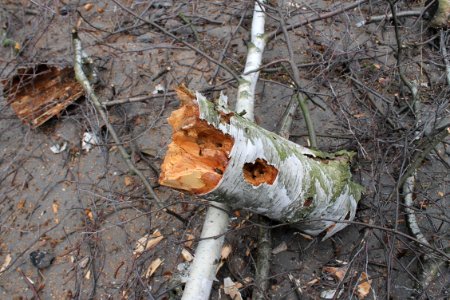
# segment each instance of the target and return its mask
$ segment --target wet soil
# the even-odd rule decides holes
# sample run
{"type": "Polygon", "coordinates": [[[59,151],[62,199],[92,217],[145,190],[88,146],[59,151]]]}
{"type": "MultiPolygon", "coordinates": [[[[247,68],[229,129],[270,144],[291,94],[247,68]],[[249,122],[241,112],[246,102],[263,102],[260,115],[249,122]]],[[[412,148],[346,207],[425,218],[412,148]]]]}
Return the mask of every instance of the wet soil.
{"type": "MultiPolygon", "coordinates": [[[[19,120],[4,97],[0,99],[0,299],[177,299],[183,265],[182,249],[194,253],[207,204],[202,199],[157,185],[160,167],[172,133],[166,119],[179,103],[173,95],[173,88],[182,83],[214,99],[222,90],[234,105],[237,84],[227,72],[200,54],[138,19],[112,1],[4,1],[0,3],[1,36],[17,41],[19,47],[0,47],[0,77],[4,89],[19,67],[33,67],[43,63],[69,67],[74,63],[70,31],[77,26],[86,53],[93,59],[99,75],[96,91],[103,102],[140,98],[146,100],[108,106],[108,117],[132,159],[154,187],[156,194],[171,209],[185,219],[185,224],[158,208],[135,174],[129,172],[103,122],[89,99],[80,99],[39,128],[33,129],[19,120]],[[164,236],[158,244],[138,255],[134,254],[136,242],[147,234],[164,236]],[[81,141],[85,131],[95,134],[100,140],[90,151],[83,151],[81,141]],[[36,267],[33,251],[42,251],[47,261],[36,267]],[[65,143],[68,149],[57,155],[49,147],[65,143]],[[164,261],[150,276],[148,268],[157,258],[164,261]],[[156,97],[152,93],[159,84],[166,91],[156,97]]],[[[399,78],[396,55],[397,47],[393,23],[386,21],[356,27],[357,23],[369,15],[384,14],[390,10],[386,2],[376,2],[291,30],[290,37],[302,78],[302,90],[307,95],[321,150],[332,152],[343,149],[357,152],[352,168],[355,180],[365,187],[355,221],[375,225],[370,227],[353,224],[326,241],[304,235],[286,225],[277,224],[273,231],[274,248],[285,242],[288,247],[271,258],[268,299],[298,299],[289,275],[299,280],[303,291],[302,299],[319,299],[322,292],[335,289],[342,291],[338,299],[355,299],[359,276],[365,272],[371,280],[371,290],[366,299],[405,299],[416,292],[418,274],[424,262],[423,254],[434,252],[393,231],[410,234],[406,225],[401,192],[397,192],[397,183],[423,138],[432,135],[448,115],[450,88],[447,84],[438,31],[428,28],[426,22],[415,17],[402,18],[399,26],[403,45],[403,64],[407,77],[418,85],[421,98],[421,123],[418,127],[410,106],[411,95],[399,78]],[[349,265],[347,276],[341,283],[322,270],[326,266],[338,266],[349,265]]],[[[243,70],[250,31],[253,1],[120,1],[124,6],[143,18],[150,18],[179,38],[227,65],[238,74],[243,70]]],[[[449,244],[450,147],[448,138],[420,163],[414,198],[416,215],[424,234],[434,249],[444,250],[449,244]]],[[[242,284],[241,292],[244,299],[251,297],[256,257],[257,219],[250,212],[236,212],[225,239],[232,248],[232,253],[218,273],[211,299],[228,299],[223,290],[223,278],[228,277],[242,284]]],[[[262,69],[257,89],[255,113],[257,124],[274,131],[294,91],[288,63],[276,63],[262,69]]],[[[279,5],[288,23],[292,24],[323,11],[334,11],[350,1],[298,1],[294,5],[287,1],[271,2],[271,6],[279,5]]],[[[448,298],[450,273],[444,264],[439,274],[421,295],[433,299],[448,298]]],[[[279,35],[268,43],[262,64],[289,57],[284,36],[279,35]]],[[[290,140],[308,146],[307,130],[300,111],[294,117],[290,140]]],[[[271,10],[266,27],[267,31],[279,29],[278,14],[271,10]]],[[[398,10],[421,9],[421,2],[400,2],[398,10]]]]}

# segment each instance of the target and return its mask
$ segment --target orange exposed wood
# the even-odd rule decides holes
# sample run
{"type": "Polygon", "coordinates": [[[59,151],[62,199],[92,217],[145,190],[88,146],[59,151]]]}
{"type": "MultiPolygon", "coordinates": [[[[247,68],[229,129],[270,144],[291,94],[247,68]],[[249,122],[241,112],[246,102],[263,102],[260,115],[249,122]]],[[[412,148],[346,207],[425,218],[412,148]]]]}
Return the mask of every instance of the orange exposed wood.
{"type": "Polygon", "coordinates": [[[231,136],[224,134],[206,122],[199,119],[199,114],[198,107],[195,102],[195,97],[189,90],[184,87],[177,88],[177,93],[182,105],[180,108],[172,113],[168,120],[173,129],[172,142],[169,146],[168,150],[161,168],[161,174],[159,180],[160,184],[174,188],[183,190],[197,194],[203,194],[209,192],[218,184],[227,165],[229,160],[228,158],[234,142],[231,136]]]}
{"type": "Polygon", "coordinates": [[[278,174],[278,170],[272,165],[268,164],[266,160],[258,158],[254,163],[245,163],[243,169],[244,179],[252,185],[257,186],[263,183],[269,184],[273,184],[278,174]]]}
{"type": "Polygon", "coordinates": [[[8,81],[2,82],[5,87],[4,91],[7,101],[20,119],[34,128],[38,127],[54,116],[58,115],[59,113],[83,94],[83,90],[80,84],[76,81],[73,68],[60,68],[53,66],[43,65],[39,65],[34,68],[19,69],[16,75],[8,81]]]}

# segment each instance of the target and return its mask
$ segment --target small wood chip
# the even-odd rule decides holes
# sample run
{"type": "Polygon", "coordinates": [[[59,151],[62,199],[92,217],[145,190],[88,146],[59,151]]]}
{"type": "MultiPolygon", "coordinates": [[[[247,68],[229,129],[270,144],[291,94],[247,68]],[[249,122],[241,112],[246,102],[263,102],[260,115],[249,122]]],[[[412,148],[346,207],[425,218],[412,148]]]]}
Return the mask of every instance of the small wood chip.
{"type": "Polygon", "coordinates": [[[8,253],[6,256],[6,257],[3,264],[2,265],[0,269],[0,273],[4,272],[8,267],[11,262],[12,259],[11,254],[8,253]]]}
{"type": "Polygon", "coordinates": [[[130,176],[125,176],[124,179],[124,183],[126,187],[127,187],[131,186],[134,182],[133,178],[130,176]]]}
{"type": "Polygon", "coordinates": [[[90,3],[88,3],[84,5],[84,10],[86,11],[90,11],[94,6],[94,4],[90,3]]]}
{"type": "Polygon", "coordinates": [[[181,253],[183,260],[189,262],[193,260],[194,258],[192,254],[187,250],[183,248],[182,252],[181,253]]]}
{"type": "Polygon", "coordinates": [[[238,286],[239,283],[236,284],[232,281],[230,277],[226,277],[225,279],[224,277],[224,290],[225,294],[229,295],[233,300],[243,300],[243,299],[239,291],[238,286]]]}

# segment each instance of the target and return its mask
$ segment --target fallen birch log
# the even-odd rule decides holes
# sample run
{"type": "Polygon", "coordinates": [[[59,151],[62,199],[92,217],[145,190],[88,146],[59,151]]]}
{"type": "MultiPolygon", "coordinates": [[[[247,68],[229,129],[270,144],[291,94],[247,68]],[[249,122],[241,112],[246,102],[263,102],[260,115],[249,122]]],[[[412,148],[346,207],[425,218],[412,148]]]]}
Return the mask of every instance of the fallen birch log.
{"type": "Polygon", "coordinates": [[[264,129],[252,122],[222,106],[209,101],[199,93],[194,94],[183,86],[176,90],[182,106],[172,113],[168,120],[173,129],[172,141],[162,164],[159,182],[163,185],[200,195],[209,200],[225,203],[236,209],[246,209],[278,221],[291,223],[295,227],[311,235],[318,235],[326,230],[326,239],[349,224],[330,221],[353,220],[361,193],[362,187],[352,181],[349,164],[352,154],[346,151],[330,154],[305,148],[264,129]]]}

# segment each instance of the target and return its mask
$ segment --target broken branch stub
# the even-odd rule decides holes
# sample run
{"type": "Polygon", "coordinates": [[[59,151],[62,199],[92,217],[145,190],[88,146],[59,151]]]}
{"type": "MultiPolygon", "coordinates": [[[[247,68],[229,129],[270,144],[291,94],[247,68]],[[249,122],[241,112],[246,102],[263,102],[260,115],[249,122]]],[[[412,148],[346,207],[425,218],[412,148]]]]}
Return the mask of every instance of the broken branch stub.
{"type": "Polygon", "coordinates": [[[209,101],[199,93],[194,94],[184,87],[179,87],[177,93],[182,105],[169,116],[169,122],[173,129],[173,136],[163,163],[159,181],[163,185],[200,195],[211,201],[224,202],[237,209],[247,209],[278,221],[291,223],[295,227],[311,235],[317,235],[326,230],[325,239],[348,225],[346,223],[333,222],[329,220],[352,220],[355,215],[357,203],[360,199],[362,187],[352,181],[349,164],[352,154],[346,151],[330,154],[305,148],[266,130],[238,115],[209,101]]]}

